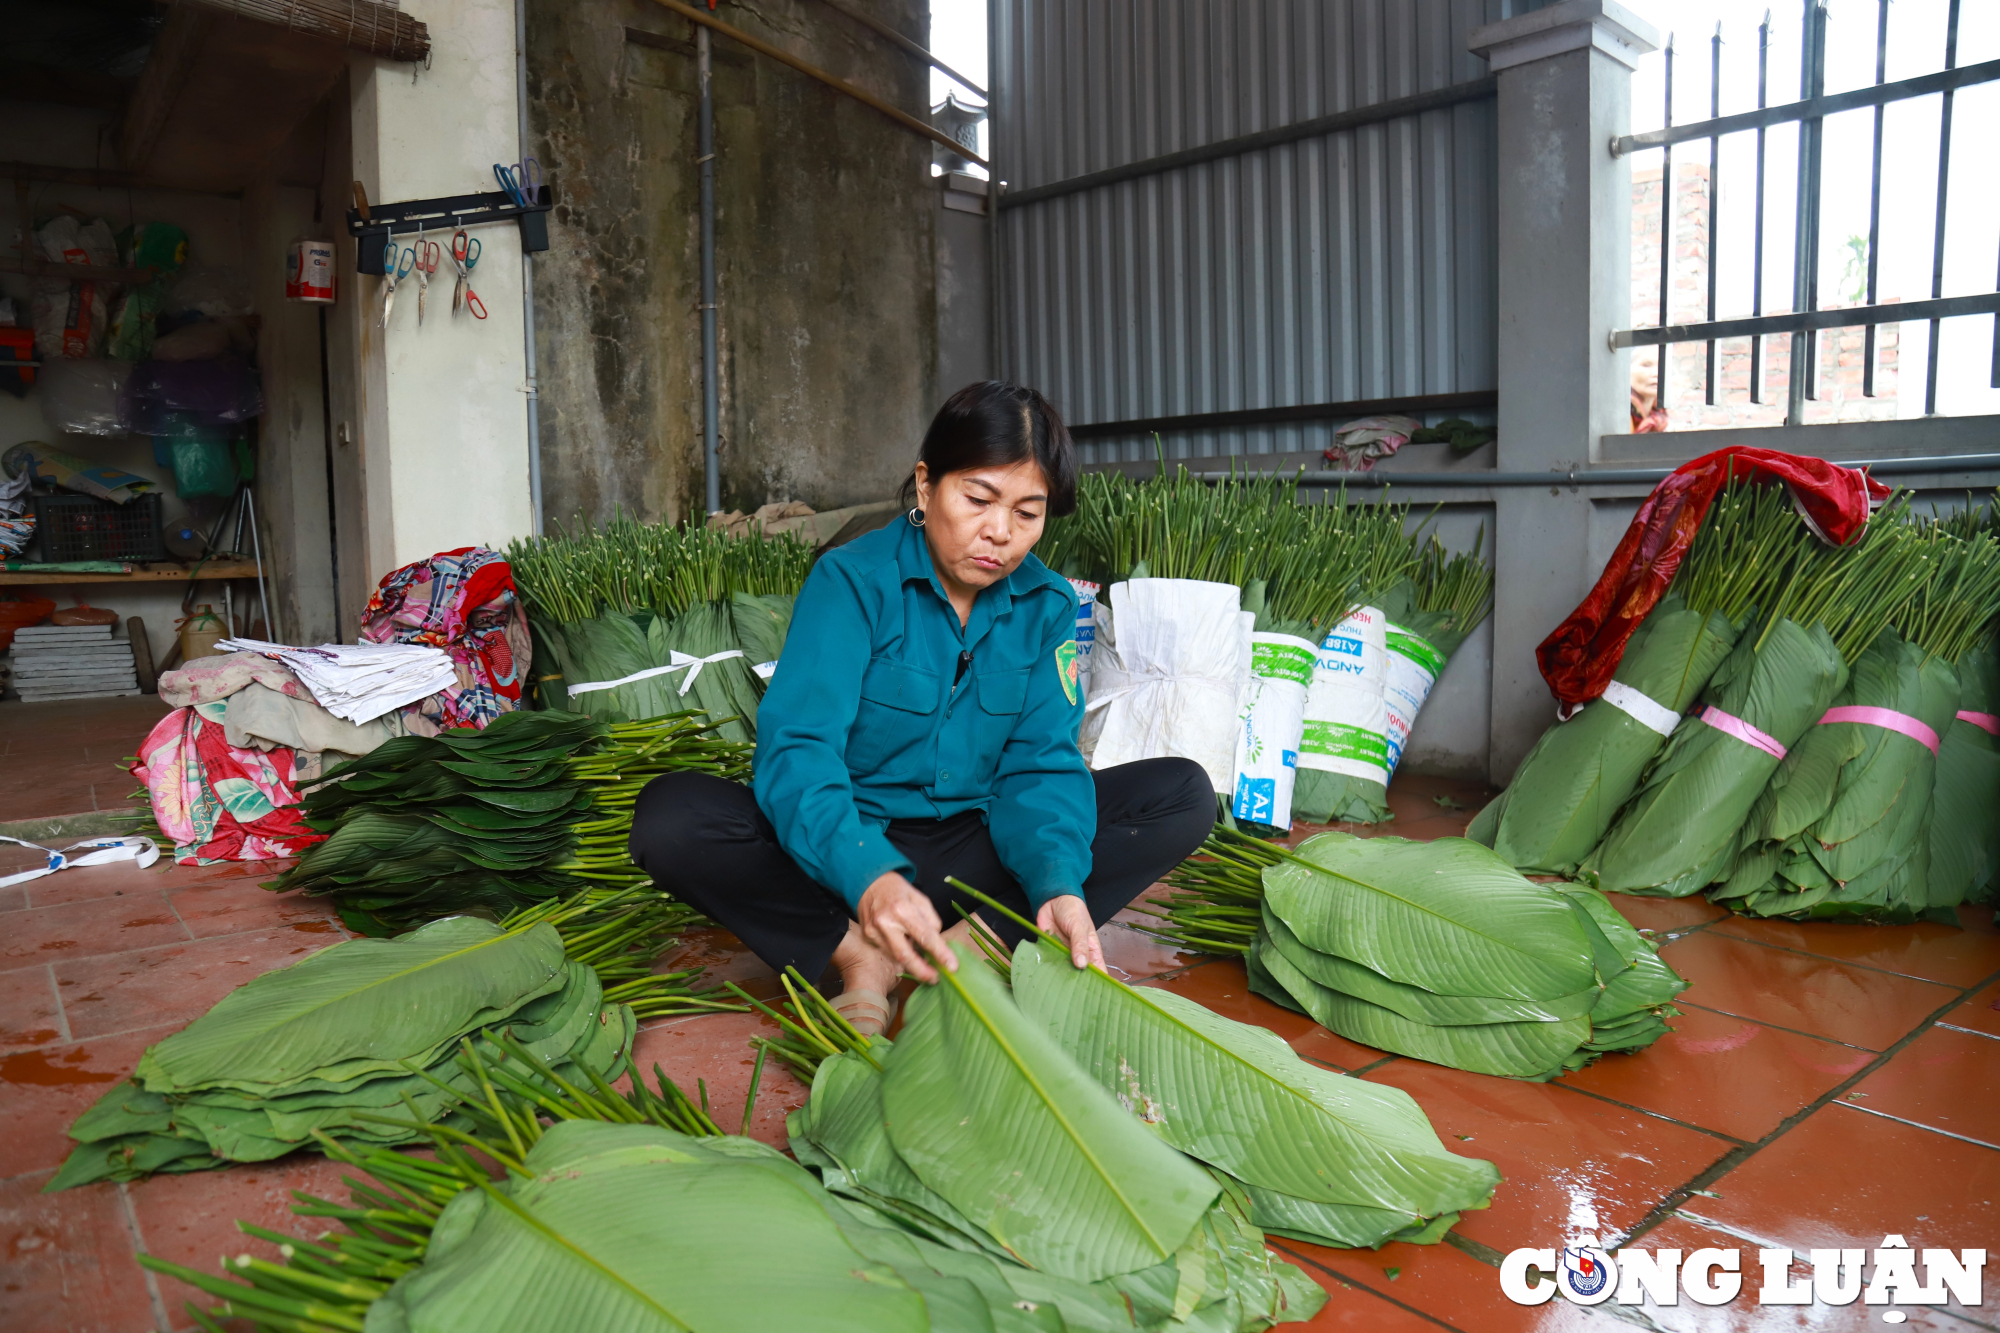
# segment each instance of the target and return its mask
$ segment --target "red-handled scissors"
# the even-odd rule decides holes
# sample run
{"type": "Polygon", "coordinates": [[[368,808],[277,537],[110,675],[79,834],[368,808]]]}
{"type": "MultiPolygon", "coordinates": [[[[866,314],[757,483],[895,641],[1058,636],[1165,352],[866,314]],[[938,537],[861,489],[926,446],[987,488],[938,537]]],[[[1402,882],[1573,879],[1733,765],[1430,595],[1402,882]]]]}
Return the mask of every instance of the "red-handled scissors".
{"type": "Polygon", "coordinates": [[[487,310],[471,286],[469,276],[471,269],[476,265],[482,248],[478,239],[469,237],[461,228],[452,236],[451,255],[457,274],[457,280],[453,300],[454,313],[462,306],[480,320],[487,319],[487,310]]]}
{"type": "Polygon", "coordinates": [[[419,284],[418,309],[418,325],[422,324],[426,308],[429,280],[436,272],[440,259],[440,246],[434,241],[424,241],[420,236],[414,248],[414,268],[419,284]]]}

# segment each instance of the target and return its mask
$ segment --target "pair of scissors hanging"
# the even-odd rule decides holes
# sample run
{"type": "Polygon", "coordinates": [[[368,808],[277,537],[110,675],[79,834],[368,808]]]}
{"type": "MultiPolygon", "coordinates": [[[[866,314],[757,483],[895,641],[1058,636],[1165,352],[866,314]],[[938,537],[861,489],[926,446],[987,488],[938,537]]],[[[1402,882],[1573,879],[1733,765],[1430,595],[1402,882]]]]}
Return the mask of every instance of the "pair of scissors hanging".
{"type": "Polygon", "coordinates": [[[455,314],[462,306],[480,320],[487,319],[487,310],[470,284],[470,272],[478,261],[482,246],[478,238],[471,238],[462,227],[453,235],[451,243],[451,256],[457,275],[452,307],[455,314]]]}
{"type": "Polygon", "coordinates": [[[418,313],[418,326],[422,325],[426,308],[429,280],[438,268],[441,251],[437,242],[425,240],[421,227],[417,234],[417,240],[411,251],[414,257],[414,268],[419,282],[418,313]]]}
{"type": "Polygon", "coordinates": [[[510,166],[495,163],[493,167],[495,178],[512,203],[518,207],[527,207],[537,203],[543,181],[538,161],[531,156],[510,166]]]}
{"type": "Polygon", "coordinates": [[[388,325],[392,314],[398,282],[414,270],[416,259],[414,247],[401,250],[399,259],[399,251],[392,232],[387,238],[383,265],[384,289],[382,316],[384,328],[388,325]]]}

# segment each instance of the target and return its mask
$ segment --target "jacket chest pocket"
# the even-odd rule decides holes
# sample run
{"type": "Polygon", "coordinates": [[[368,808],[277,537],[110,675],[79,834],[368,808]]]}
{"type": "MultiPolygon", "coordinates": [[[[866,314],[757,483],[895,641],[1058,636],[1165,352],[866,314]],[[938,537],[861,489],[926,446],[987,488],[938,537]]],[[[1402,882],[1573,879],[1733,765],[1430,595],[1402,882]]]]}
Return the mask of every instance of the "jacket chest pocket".
{"type": "Polygon", "coordinates": [[[1004,717],[1009,728],[1013,725],[1013,715],[1018,715],[1023,709],[1032,667],[1013,670],[991,671],[976,676],[976,689],[979,706],[983,712],[1004,717]]]}
{"type": "Polygon", "coordinates": [[[940,681],[936,673],[887,658],[872,659],[863,676],[855,721],[849,733],[845,756],[851,775],[902,785],[927,785],[928,779],[919,771],[934,731],[934,717],[939,707],[940,681]]]}

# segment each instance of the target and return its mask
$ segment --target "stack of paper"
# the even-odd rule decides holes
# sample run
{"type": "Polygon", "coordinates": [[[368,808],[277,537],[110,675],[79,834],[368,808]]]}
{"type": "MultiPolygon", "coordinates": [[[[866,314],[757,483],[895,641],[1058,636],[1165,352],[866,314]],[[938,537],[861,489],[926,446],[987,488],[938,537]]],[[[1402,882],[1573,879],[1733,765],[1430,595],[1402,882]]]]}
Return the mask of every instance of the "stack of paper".
{"type": "Polygon", "coordinates": [[[130,641],[114,639],[112,625],[56,626],[27,627],[16,632],[12,648],[14,685],[23,702],[139,694],[130,641]]]}
{"type": "Polygon", "coordinates": [[[356,724],[368,722],[458,683],[455,669],[446,651],[432,646],[397,644],[326,645],[298,647],[238,638],[221,640],[216,647],[225,652],[254,652],[278,661],[293,671],[319,704],[335,716],[356,724]]]}

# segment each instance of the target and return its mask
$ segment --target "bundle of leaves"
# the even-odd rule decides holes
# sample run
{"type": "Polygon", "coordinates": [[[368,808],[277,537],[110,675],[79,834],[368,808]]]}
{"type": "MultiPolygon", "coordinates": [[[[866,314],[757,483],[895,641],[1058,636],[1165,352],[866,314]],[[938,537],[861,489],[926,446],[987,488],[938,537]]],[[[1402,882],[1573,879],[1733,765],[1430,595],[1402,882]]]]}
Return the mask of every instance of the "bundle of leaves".
{"type": "MultiPolygon", "coordinates": [[[[1404,539],[1400,522],[1394,532],[1378,536],[1382,549],[1363,582],[1386,615],[1391,690],[1404,678],[1427,693],[1457,650],[1486,617],[1492,604],[1493,572],[1481,556],[1483,528],[1471,552],[1450,553],[1435,536],[1421,531],[1404,539]],[[1407,551],[1407,573],[1400,571],[1390,552],[1407,551]]],[[[1381,822],[1391,818],[1385,781],[1317,768],[1301,768],[1294,791],[1294,813],[1315,822],[1381,822]]],[[[1407,730],[1387,748],[1391,776],[1407,736],[1407,730]]],[[[1406,686],[1400,693],[1414,697],[1414,690],[1406,686]]]]}
{"type": "Polygon", "coordinates": [[[1667,594],[1632,634],[1606,696],[1590,701],[1578,714],[1544,732],[1506,789],[1474,819],[1466,834],[1523,871],[1570,875],[1603,839],[1619,809],[1634,795],[1647,766],[1732,649],[1757,608],[1771,604],[1805,533],[1783,488],[1734,481],[1715,498],[1667,594]]]}
{"type": "Polygon", "coordinates": [[[501,716],[484,730],[452,730],[433,737],[400,737],[335,770],[301,800],[306,822],[327,836],[268,887],[336,897],[346,924],[361,933],[384,934],[450,913],[472,910],[494,915],[577,892],[586,886],[623,887],[646,882],[626,852],[632,805],[645,782],[665,771],[697,770],[736,779],[748,772],[747,746],[715,738],[713,724],[687,711],[646,723],[604,724],[571,713],[518,711],[501,716]]]}
{"type": "Polygon", "coordinates": [[[545,1065],[574,1077],[619,1076],[636,1027],[631,1008],[606,1001],[596,971],[566,958],[563,938],[547,920],[512,930],[474,918],[441,920],[397,940],[348,940],[243,985],[191,1025],[145,1050],[133,1077],[116,1085],[70,1128],[79,1145],[45,1188],[54,1191],[102,1179],[135,1180],[158,1171],[181,1172],[273,1158],[329,1139],[379,1145],[412,1142],[477,1085],[453,1062],[467,1049],[502,1058],[489,1033],[502,1030],[545,1065]],[[391,1126],[370,1117],[401,1107],[415,1119],[391,1126]]]}
{"type": "Polygon", "coordinates": [[[1855,662],[1846,690],[1789,753],[1745,822],[1737,861],[1725,882],[1710,891],[1711,899],[1749,915],[1908,921],[1927,916],[1954,926],[1963,885],[1930,879],[1931,825],[1940,740],[1959,718],[1962,689],[1958,664],[1974,647],[1990,640],[1994,617],[2000,613],[2000,546],[1982,537],[1967,541],[1932,525],[1923,542],[1931,568],[1927,583],[1855,662]]]}
{"type": "Polygon", "coordinates": [[[793,1150],[833,1191],[891,1213],[943,1243],[998,1250],[1048,1272],[1074,1261],[1075,1232],[1088,1229],[1095,1241],[1124,1231],[1131,1239],[1118,1264],[1157,1260],[1178,1231],[1154,1218],[1166,1208],[1139,1184],[1144,1156],[1156,1158],[1154,1187],[1186,1180],[1209,1198],[1202,1171],[1222,1186],[1213,1209],[1246,1216],[1255,1227],[1318,1243],[1347,1247],[1438,1240],[1466,1208],[1484,1208],[1499,1178],[1490,1163],[1447,1153],[1414,1101],[1399,1089],[1345,1079],[1305,1062],[1266,1029],[1234,1022],[1169,991],[1128,986],[1099,969],[1077,970],[1061,942],[1033,934],[1010,955],[982,931],[977,937],[993,970],[967,965],[919,998],[895,1046],[844,1036],[839,1021],[808,988],[798,988],[792,1015],[768,1011],[788,1032],[768,1047],[813,1079],[813,1098],[792,1120],[793,1150]],[[994,1155],[986,1168],[925,1128],[950,1118],[994,1155]],[[1121,1148],[1138,1126],[1189,1160],[1121,1148]],[[1054,1236],[1034,1224],[1035,1212],[1066,1218],[1054,1236]],[[1035,1162],[1030,1180],[1007,1176],[1024,1161],[1035,1162]]]}
{"type": "Polygon", "coordinates": [[[1463,838],[1420,842],[1329,833],[1309,839],[1293,851],[1224,830],[1183,867],[1155,934],[1189,947],[1243,954],[1253,990],[1358,1043],[1476,1072],[1542,1081],[1581,1067],[1605,1052],[1639,1050],[1665,1033],[1672,998],[1687,986],[1601,894],[1575,884],[1539,885],[1523,878],[1488,850],[1463,838]]]}
{"type": "Polygon", "coordinates": [[[811,568],[813,548],[794,534],[734,536],[704,527],[639,524],[622,518],[602,528],[558,535],[509,548],[538,647],[557,667],[541,676],[544,704],[611,721],[654,718],[691,707],[703,708],[720,726],[725,739],[750,742],[762,683],[751,668],[775,659],[789,621],[789,605],[811,568]]]}
{"type": "Polygon", "coordinates": [[[1943,902],[1990,901],[2000,880],[2000,786],[2000,642],[1991,637],[1960,662],[1960,708],[1942,738],[1937,758],[1930,829],[1930,892],[1943,902]]]}
{"type": "Polygon", "coordinates": [[[1900,517],[1905,501],[1894,501],[1873,517],[1857,542],[1833,548],[1804,533],[1794,537],[1797,547],[1757,633],[1746,632],[1714,673],[1694,709],[1655,756],[1634,796],[1617,815],[1603,840],[1579,865],[1579,876],[1602,890],[1684,898],[1727,876],[1736,859],[1741,828],[1787,752],[1817,723],[1847,684],[1850,668],[1931,574],[1923,540],[1900,517]]]}
{"type": "MultiPolygon", "coordinates": [[[[1253,1330],[1310,1317],[1325,1300],[1318,1286],[1265,1251],[1244,1191],[1186,1162],[1094,1086],[1016,1011],[1002,1019],[1006,1034],[1035,1043],[1021,1056],[1072,1115],[959,1124],[967,1098],[874,1066],[915,1066],[888,1043],[848,1035],[855,1052],[826,1060],[828,1090],[808,1104],[835,1116],[874,1115],[857,1133],[880,1141],[886,1094],[914,1135],[996,1189],[1016,1162],[1029,1186],[995,1210],[1023,1227],[1031,1210],[1056,1219],[1026,1246],[1056,1256],[1049,1266],[1030,1266],[977,1229],[940,1241],[914,1212],[851,1186],[838,1166],[809,1169],[750,1139],[721,1135],[713,1119],[662,1076],[621,1095],[603,1077],[572,1081],[500,1037],[503,1055],[530,1068],[534,1082],[466,1051],[458,1062],[474,1086],[456,1110],[466,1128],[427,1126],[437,1160],[329,1145],[329,1151],[368,1171],[349,1208],[302,1195],[296,1213],[338,1218],[342,1229],[309,1241],[238,1223],[247,1234],[279,1245],[280,1263],[242,1255],[219,1278],[146,1256],[142,1262],[223,1299],[213,1311],[189,1310],[205,1329],[236,1317],[259,1329],[509,1330],[573,1327],[741,1333],[786,1327],[880,1333],[943,1331],[1253,1330]],[[1005,1133],[1016,1127],[1044,1141],[1018,1163],[1005,1133]],[[1141,1262],[1167,1244],[1168,1259],[1100,1277],[1082,1275],[1141,1262]],[[1105,1173],[1115,1173],[1121,1191],[1107,1195],[1105,1173]]],[[[912,1027],[964,1031],[963,1021],[938,1006],[912,1015],[912,1027]]],[[[997,978],[985,975],[988,1012],[1013,1008],[997,978]]],[[[988,1032],[982,1049],[990,1057],[1001,1038],[988,1032]]]]}

